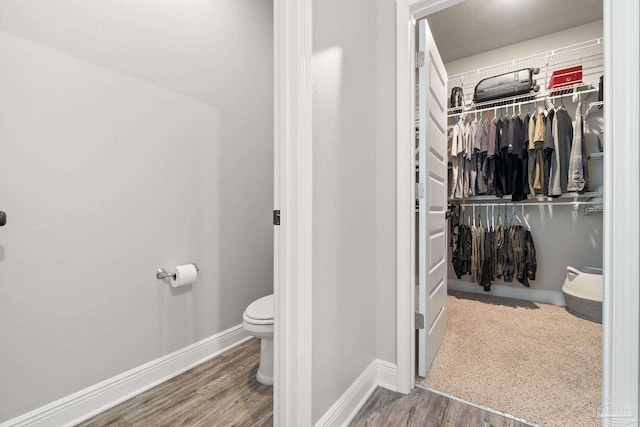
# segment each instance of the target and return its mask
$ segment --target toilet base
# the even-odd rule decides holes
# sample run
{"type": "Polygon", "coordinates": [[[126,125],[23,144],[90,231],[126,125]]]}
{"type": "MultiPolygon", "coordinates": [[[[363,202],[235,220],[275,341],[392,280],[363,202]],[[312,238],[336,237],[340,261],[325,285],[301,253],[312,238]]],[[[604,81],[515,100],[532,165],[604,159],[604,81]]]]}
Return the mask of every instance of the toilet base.
{"type": "Polygon", "coordinates": [[[269,339],[262,338],[261,341],[261,346],[259,367],[256,376],[257,380],[261,383],[267,385],[273,385],[274,380],[273,377],[274,366],[273,359],[273,338],[269,339]]]}

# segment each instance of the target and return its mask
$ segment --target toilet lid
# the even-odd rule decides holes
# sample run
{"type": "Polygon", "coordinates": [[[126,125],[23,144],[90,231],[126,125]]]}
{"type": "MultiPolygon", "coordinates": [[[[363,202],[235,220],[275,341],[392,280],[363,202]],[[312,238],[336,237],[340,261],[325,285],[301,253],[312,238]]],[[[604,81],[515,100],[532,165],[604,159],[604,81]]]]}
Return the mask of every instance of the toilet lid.
{"type": "Polygon", "coordinates": [[[274,296],[275,295],[271,294],[255,301],[248,306],[244,314],[249,318],[257,320],[268,320],[274,318],[274,296]]]}

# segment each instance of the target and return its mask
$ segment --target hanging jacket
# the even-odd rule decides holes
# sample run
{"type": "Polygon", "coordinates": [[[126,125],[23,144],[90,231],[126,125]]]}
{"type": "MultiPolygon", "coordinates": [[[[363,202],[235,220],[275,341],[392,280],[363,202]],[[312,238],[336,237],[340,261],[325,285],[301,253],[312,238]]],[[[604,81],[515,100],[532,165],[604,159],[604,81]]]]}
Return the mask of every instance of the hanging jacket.
{"type": "Polygon", "coordinates": [[[483,286],[484,291],[490,291],[490,289],[492,278],[492,271],[493,245],[494,247],[493,237],[494,233],[488,227],[485,231],[484,236],[483,261],[481,271],[481,275],[479,285],[483,286]]]}

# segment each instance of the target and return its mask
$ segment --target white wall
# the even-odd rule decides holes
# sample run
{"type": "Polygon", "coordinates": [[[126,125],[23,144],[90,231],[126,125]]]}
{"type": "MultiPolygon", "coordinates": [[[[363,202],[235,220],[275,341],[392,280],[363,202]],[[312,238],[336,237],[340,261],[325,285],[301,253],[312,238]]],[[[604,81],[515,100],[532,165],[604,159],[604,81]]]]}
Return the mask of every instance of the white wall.
{"type": "Polygon", "coordinates": [[[313,208],[313,356],[312,417],[314,424],[347,389],[375,358],[376,342],[376,63],[376,10],[366,1],[321,0],[313,3],[313,208]]]}
{"type": "Polygon", "coordinates": [[[376,249],[377,253],[376,264],[376,329],[377,333],[376,350],[377,357],[385,361],[396,362],[396,345],[395,341],[396,325],[396,176],[396,76],[395,49],[396,45],[395,34],[395,0],[377,0],[377,61],[376,84],[376,224],[376,249]]]}
{"type": "Polygon", "coordinates": [[[0,5],[0,208],[8,213],[8,223],[0,232],[0,423],[241,323],[242,312],[250,301],[272,292],[272,276],[273,118],[272,3],[264,0],[221,0],[134,2],[127,0],[63,1],[4,1],[0,5]],[[155,278],[156,268],[191,262],[200,264],[199,282],[190,289],[173,289],[155,278]]]}

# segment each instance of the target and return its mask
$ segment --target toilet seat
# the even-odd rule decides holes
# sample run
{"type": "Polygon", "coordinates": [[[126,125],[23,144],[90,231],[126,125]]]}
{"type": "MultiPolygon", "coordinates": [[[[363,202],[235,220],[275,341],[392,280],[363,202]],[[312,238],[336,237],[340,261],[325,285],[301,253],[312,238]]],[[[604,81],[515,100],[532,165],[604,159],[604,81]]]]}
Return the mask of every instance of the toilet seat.
{"type": "Polygon", "coordinates": [[[249,324],[258,325],[266,325],[273,324],[274,320],[274,295],[271,294],[255,301],[248,306],[243,315],[243,320],[249,324]]]}

